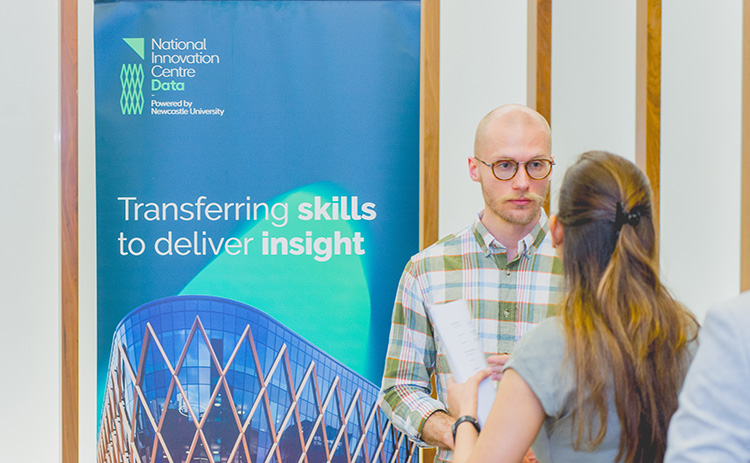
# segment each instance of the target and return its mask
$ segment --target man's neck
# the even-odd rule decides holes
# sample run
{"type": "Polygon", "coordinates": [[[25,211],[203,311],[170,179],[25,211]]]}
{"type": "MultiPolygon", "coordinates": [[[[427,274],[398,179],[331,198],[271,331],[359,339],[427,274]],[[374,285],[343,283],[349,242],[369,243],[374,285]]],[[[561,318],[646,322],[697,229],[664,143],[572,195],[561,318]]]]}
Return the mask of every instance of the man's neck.
{"type": "Polygon", "coordinates": [[[539,220],[539,216],[527,224],[516,224],[510,223],[496,216],[484,213],[481,219],[482,223],[498,242],[502,244],[506,249],[508,262],[514,259],[518,254],[518,242],[531,232],[539,220]]]}

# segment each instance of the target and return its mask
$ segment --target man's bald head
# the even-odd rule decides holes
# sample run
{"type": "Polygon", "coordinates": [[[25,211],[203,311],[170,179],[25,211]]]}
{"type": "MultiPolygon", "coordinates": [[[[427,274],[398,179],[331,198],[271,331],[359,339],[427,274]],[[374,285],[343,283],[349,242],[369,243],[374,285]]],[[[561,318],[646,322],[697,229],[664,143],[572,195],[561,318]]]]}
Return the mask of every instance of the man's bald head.
{"type": "Polygon", "coordinates": [[[519,241],[533,229],[541,214],[543,202],[549,188],[549,174],[554,161],[551,151],[551,140],[549,124],[538,112],[521,105],[512,104],[499,107],[487,114],[480,122],[476,131],[474,156],[468,158],[469,175],[471,179],[481,185],[485,206],[481,220],[494,237],[506,246],[516,247],[519,241]],[[529,174],[529,164],[544,164],[550,168],[542,179],[529,174]],[[508,166],[514,169],[512,175],[508,175],[508,166]],[[497,167],[502,171],[499,177],[496,171],[497,167]]]}
{"type": "Polygon", "coordinates": [[[540,130],[544,132],[548,146],[547,153],[551,152],[551,133],[549,124],[543,116],[536,111],[528,107],[517,104],[507,104],[494,109],[481,120],[477,128],[475,136],[474,155],[479,156],[485,152],[488,144],[492,144],[495,137],[502,136],[519,127],[531,127],[535,126],[540,130]]]}

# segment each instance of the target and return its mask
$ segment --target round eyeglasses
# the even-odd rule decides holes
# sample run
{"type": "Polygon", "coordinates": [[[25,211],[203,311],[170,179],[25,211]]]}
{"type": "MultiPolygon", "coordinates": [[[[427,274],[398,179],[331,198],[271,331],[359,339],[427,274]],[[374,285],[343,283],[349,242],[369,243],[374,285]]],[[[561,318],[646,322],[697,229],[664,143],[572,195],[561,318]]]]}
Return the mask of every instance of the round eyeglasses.
{"type": "Polygon", "coordinates": [[[544,179],[550,175],[552,167],[555,163],[551,160],[547,159],[536,159],[523,162],[519,162],[508,159],[501,159],[490,164],[480,159],[473,157],[492,169],[493,175],[499,180],[509,180],[513,178],[517,172],[520,164],[523,164],[527,174],[531,179],[538,180],[544,179]]]}

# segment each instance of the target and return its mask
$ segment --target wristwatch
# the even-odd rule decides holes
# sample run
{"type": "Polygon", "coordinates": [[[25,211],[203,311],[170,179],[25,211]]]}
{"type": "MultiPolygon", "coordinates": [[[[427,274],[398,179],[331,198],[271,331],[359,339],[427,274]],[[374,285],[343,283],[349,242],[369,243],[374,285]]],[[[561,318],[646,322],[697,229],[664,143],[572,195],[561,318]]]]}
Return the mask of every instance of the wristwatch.
{"type": "Polygon", "coordinates": [[[455,421],[451,427],[454,442],[455,444],[456,435],[458,426],[464,422],[470,422],[474,427],[479,434],[480,430],[480,426],[476,418],[469,415],[465,415],[460,417],[455,421]]]}

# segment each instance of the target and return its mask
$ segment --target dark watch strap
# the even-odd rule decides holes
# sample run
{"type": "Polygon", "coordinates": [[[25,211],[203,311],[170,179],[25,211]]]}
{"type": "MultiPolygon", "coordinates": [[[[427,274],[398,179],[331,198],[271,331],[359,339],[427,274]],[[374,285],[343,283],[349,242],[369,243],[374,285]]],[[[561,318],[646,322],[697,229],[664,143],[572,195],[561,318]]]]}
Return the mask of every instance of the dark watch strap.
{"type": "Polygon", "coordinates": [[[457,430],[459,425],[465,422],[470,422],[474,427],[479,434],[480,430],[480,426],[476,418],[472,416],[468,415],[460,416],[451,427],[454,443],[455,443],[456,436],[457,430]]]}

